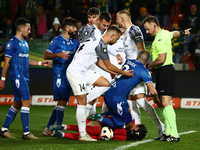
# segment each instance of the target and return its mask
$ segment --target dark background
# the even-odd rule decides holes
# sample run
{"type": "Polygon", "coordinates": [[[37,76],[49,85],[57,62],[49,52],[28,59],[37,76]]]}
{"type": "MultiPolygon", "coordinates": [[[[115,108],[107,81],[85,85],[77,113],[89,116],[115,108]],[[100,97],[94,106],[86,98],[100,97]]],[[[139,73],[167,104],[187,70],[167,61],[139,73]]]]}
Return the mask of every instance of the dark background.
{"type": "MultiPolygon", "coordinates": [[[[200,98],[200,90],[199,86],[200,80],[200,71],[176,71],[177,80],[176,82],[175,95],[172,97],[178,97],[183,98],[181,97],[188,98],[200,98]]],[[[30,91],[31,95],[52,95],[53,93],[53,70],[52,68],[48,69],[30,68],[30,91]]],[[[12,89],[10,79],[10,72],[8,69],[6,80],[6,86],[4,90],[0,91],[0,94],[3,95],[12,95],[12,89]]],[[[155,81],[155,77],[153,74],[153,81],[155,81]]],[[[2,69],[0,69],[0,74],[1,76],[2,69]]]]}

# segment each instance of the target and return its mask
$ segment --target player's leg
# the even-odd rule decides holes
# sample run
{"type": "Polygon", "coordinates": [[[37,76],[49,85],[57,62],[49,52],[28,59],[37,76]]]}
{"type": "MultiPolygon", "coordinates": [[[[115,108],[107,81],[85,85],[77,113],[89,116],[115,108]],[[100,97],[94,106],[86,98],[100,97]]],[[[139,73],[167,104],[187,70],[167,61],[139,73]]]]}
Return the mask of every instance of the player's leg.
{"type": "MultiPolygon", "coordinates": [[[[170,131],[170,136],[166,137],[169,139],[164,138],[164,142],[165,140],[169,141],[173,141],[177,142],[180,141],[180,138],[178,134],[176,123],[176,116],[175,112],[171,103],[171,98],[174,93],[175,87],[176,77],[176,73],[174,67],[171,65],[163,67],[157,69],[156,78],[156,89],[158,93],[160,99],[162,103],[163,109],[163,113],[165,117],[166,121],[165,122],[170,124],[166,126],[166,128],[167,132],[170,131]],[[168,130],[169,128],[170,130],[168,130]]],[[[165,133],[167,134],[169,133],[165,133]]]]}
{"type": "Polygon", "coordinates": [[[141,124],[140,113],[139,107],[138,106],[136,102],[136,98],[137,97],[133,96],[135,91],[135,87],[130,93],[130,95],[128,101],[129,107],[131,111],[131,116],[134,117],[135,123],[136,124],[141,124]]]}
{"type": "MultiPolygon", "coordinates": [[[[96,87],[92,88],[92,90],[88,93],[87,97],[87,101],[88,103],[95,100],[96,101],[98,97],[99,97],[106,92],[109,88],[107,86],[108,83],[107,82],[108,81],[110,82],[112,80],[110,74],[104,71],[103,71],[96,66],[97,67],[90,69],[93,70],[94,70],[98,72],[102,72],[99,74],[103,77],[99,78],[93,85],[96,87]],[[107,79],[107,80],[105,84],[105,85],[101,83],[106,81],[104,80],[107,79]],[[101,81],[98,81],[99,80],[101,81]],[[98,86],[95,86],[96,85],[98,86]]],[[[90,109],[91,109],[90,115],[93,114],[95,114],[96,110],[96,104],[94,101],[94,103],[90,109]]]]}
{"type": "Polygon", "coordinates": [[[20,115],[22,123],[23,129],[23,133],[22,138],[25,139],[38,139],[38,138],[34,136],[34,135],[30,133],[29,126],[29,115],[31,104],[29,88],[29,82],[25,80],[20,80],[20,82],[18,86],[19,86],[19,92],[21,96],[22,101],[22,105],[20,115]]]}
{"type": "Polygon", "coordinates": [[[158,130],[158,133],[159,137],[162,136],[165,131],[165,127],[163,123],[160,120],[155,110],[155,109],[146,99],[145,92],[146,94],[146,88],[144,82],[141,82],[141,83],[137,85],[137,87],[135,91],[136,98],[137,100],[136,99],[137,104],[139,104],[151,118],[152,118],[156,125],[158,130]]]}
{"type": "Polygon", "coordinates": [[[107,106],[106,106],[105,102],[103,102],[102,109],[102,113],[109,111],[108,110],[107,106]]]}
{"type": "Polygon", "coordinates": [[[8,138],[13,138],[15,137],[11,136],[9,132],[8,133],[8,129],[11,124],[15,118],[16,115],[18,111],[21,107],[22,103],[21,105],[21,101],[17,102],[16,103],[15,99],[13,104],[8,111],[6,117],[5,121],[1,129],[0,134],[1,135],[8,138]]]}
{"type": "Polygon", "coordinates": [[[58,82],[56,83],[57,87],[57,90],[55,94],[54,95],[55,98],[58,99],[57,106],[56,117],[57,125],[60,125],[61,127],[63,120],[64,116],[64,112],[66,105],[69,100],[70,95],[71,91],[71,87],[66,77],[65,79],[61,79],[60,82],[62,83],[58,84],[58,82]]]}
{"type": "Polygon", "coordinates": [[[167,128],[170,128],[170,135],[178,140],[179,137],[176,124],[176,115],[172,105],[171,104],[171,96],[160,96],[161,102],[162,100],[162,106],[163,104],[164,108],[163,110],[166,118],[166,120],[169,124],[169,127],[167,128]]]}

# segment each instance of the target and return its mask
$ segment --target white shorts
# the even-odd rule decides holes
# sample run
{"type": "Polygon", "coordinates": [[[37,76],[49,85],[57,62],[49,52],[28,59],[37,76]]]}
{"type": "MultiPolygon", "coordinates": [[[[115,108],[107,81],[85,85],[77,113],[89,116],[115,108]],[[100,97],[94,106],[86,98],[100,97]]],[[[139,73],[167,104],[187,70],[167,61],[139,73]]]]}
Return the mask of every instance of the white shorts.
{"type": "Polygon", "coordinates": [[[147,95],[147,88],[144,82],[143,81],[136,86],[136,87],[131,90],[130,95],[133,95],[134,96],[138,94],[143,94],[143,93],[147,95]]]}
{"type": "Polygon", "coordinates": [[[95,64],[93,64],[90,68],[90,69],[99,73],[100,74],[104,77],[110,82],[112,81],[111,74],[110,73],[105,71],[99,67],[95,64]]]}
{"type": "Polygon", "coordinates": [[[74,75],[67,71],[67,78],[70,84],[73,91],[74,95],[82,95],[87,93],[87,86],[92,85],[101,75],[102,77],[102,75],[90,69],[86,72],[86,74],[82,76],[80,76],[78,77],[74,75]]]}

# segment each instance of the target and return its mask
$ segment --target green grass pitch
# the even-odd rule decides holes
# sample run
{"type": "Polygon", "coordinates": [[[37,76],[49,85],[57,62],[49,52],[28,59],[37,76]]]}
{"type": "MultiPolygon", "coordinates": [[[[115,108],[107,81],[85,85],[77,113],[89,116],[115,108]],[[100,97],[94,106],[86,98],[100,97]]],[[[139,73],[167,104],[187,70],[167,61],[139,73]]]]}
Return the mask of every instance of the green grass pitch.
{"type": "MultiPolygon", "coordinates": [[[[147,126],[148,132],[146,137],[141,141],[116,141],[112,140],[106,141],[102,140],[95,142],[85,142],[72,140],[64,138],[57,139],[56,137],[46,137],[42,135],[42,133],[47,123],[52,111],[53,107],[51,106],[32,106],[30,112],[30,131],[36,136],[40,138],[37,140],[24,140],[21,138],[22,134],[22,126],[20,118],[20,111],[9,129],[11,133],[11,135],[17,137],[14,139],[9,139],[0,137],[0,150],[112,150],[116,149],[123,150],[121,149],[148,150],[195,150],[200,149],[200,109],[175,109],[176,114],[177,118],[177,124],[179,133],[190,131],[197,131],[195,132],[181,135],[181,141],[176,143],[177,142],[163,142],[155,141],[145,142],[152,138],[157,137],[157,129],[155,124],[151,118],[141,109],[141,116],[142,122],[147,126]],[[139,142],[144,142],[143,144],[135,145],[139,142]]],[[[70,106],[72,107],[66,107],[64,119],[63,124],[77,124],[75,115],[76,111],[76,107],[70,106]]],[[[0,127],[3,125],[7,112],[10,106],[0,106],[0,127]]],[[[101,112],[101,108],[99,106],[96,111],[101,112]]],[[[159,116],[159,111],[157,108],[156,110],[159,116]]]]}

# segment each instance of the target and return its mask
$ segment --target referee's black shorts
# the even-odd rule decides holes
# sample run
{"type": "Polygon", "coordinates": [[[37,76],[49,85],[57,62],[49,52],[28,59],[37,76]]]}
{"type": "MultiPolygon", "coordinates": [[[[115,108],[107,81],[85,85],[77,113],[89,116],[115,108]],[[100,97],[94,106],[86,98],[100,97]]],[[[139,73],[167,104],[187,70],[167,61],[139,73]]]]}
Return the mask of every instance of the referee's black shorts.
{"type": "Polygon", "coordinates": [[[176,78],[176,73],[174,68],[173,65],[168,65],[161,67],[157,69],[156,74],[156,89],[158,93],[158,97],[159,96],[165,95],[170,96],[174,95],[175,86],[176,78]]]}

